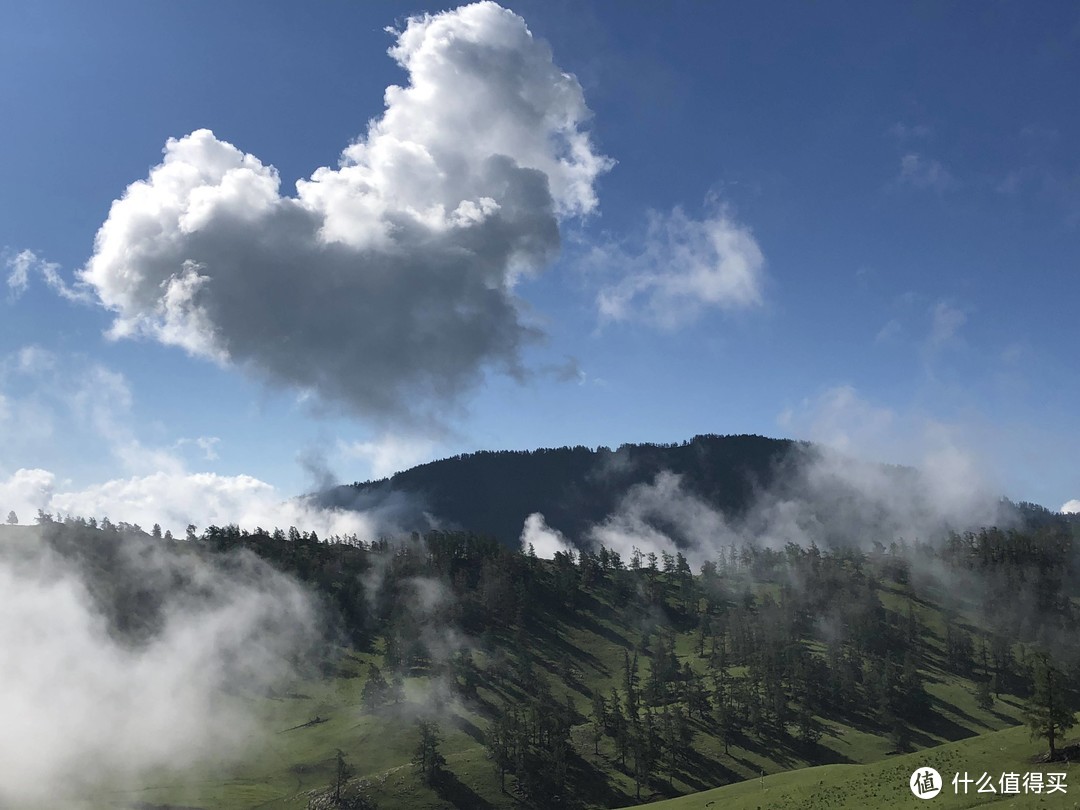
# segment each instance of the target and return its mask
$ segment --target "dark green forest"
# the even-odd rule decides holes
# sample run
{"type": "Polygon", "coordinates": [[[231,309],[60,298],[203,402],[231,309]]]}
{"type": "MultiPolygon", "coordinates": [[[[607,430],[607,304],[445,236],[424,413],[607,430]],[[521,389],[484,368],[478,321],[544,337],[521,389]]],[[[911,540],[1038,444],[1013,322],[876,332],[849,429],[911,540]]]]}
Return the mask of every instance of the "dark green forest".
{"type": "MultiPolygon", "coordinates": [[[[932,495],[915,469],[892,465],[870,464],[823,453],[823,449],[810,443],[752,435],[706,435],[670,444],[643,443],[591,449],[583,446],[523,451],[487,451],[450,457],[417,466],[380,481],[359,482],[315,494],[315,500],[323,506],[361,510],[376,509],[400,530],[424,532],[432,527],[475,532],[516,548],[527,516],[538,511],[577,548],[592,549],[590,530],[617,512],[628,491],[653,483],[661,473],[678,476],[682,490],[738,526],[768,497],[802,501],[809,518],[820,527],[818,543],[865,545],[871,537],[891,542],[907,527],[894,524],[925,507],[921,502],[932,495]],[[893,490],[911,496],[901,513],[890,515],[882,503],[870,506],[855,484],[864,470],[884,491],[893,490]],[[809,480],[806,472],[827,459],[841,468],[838,475],[809,480]]],[[[1037,526],[1068,520],[1037,505],[1001,500],[993,524],[1037,526]]],[[[674,536],[675,542],[697,542],[700,538],[674,536]]],[[[933,527],[935,535],[953,527],[944,524],[933,527]]]]}
{"type": "MultiPolygon", "coordinates": [[[[758,492],[769,488],[810,446],[789,440],[744,435],[734,436],[701,435],[677,444],[625,444],[616,449],[577,447],[516,451],[481,452],[456,456],[411,468],[381,481],[357,483],[321,494],[326,505],[364,508],[396,495],[407,495],[422,509],[437,516],[445,525],[490,536],[516,546],[525,518],[532,512],[543,512],[549,523],[576,540],[615,510],[619,500],[631,486],[651,482],[661,470],[683,476],[689,491],[726,514],[736,516],[748,509],[758,492]]],[[[399,515],[405,524],[423,522],[414,508],[399,515]]]]}

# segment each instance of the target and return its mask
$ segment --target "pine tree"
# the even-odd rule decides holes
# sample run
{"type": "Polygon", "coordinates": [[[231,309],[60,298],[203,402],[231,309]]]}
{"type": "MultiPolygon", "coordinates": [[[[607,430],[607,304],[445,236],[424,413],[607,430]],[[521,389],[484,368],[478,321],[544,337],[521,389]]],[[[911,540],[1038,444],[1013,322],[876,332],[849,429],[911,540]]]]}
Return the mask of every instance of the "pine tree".
{"type": "Polygon", "coordinates": [[[608,707],[608,716],[611,728],[610,732],[616,744],[620,767],[625,768],[629,742],[629,725],[623,712],[618,692],[613,687],[608,707]]]}
{"type": "Polygon", "coordinates": [[[639,696],[637,687],[638,683],[638,657],[636,651],[631,659],[629,651],[624,651],[624,685],[627,693],[626,702],[626,712],[628,720],[635,721],[639,718],[639,696]]]}
{"type": "Polygon", "coordinates": [[[371,663],[369,667],[368,677],[361,691],[362,702],[366,711],[373,712],[383,704],[388,690],[388,685],[380,670],[375,664],[371,663]]]}
{"type": "MultiPolygon", "coordinates": [[[[652,752],[650,748],[650,735],[640,722],[634,722],[629,729],[629,745],[632,758],[636,800],[641,801],[641,787],[650,777],[652,769],[652,752]]],[[[651,713],[646,710],[646,717],[650,717],[651,726],[651,713]]]]}
{"type": "Polygon", "coordinates": [[[730,745],[734,737],[736,730],[736,716],[731,706],[725,703],[718,703],[714,711],[715,724],[724,745],[724,754],[730,754],[730,745]]]}
{"type": "Polygon", "coordinates": [[[818,742],[822,734],[822,729],[820,724],[809,710],[804,706],[800,706],[796,714],[797,739],[805,745],[812,745],[818,742]]]}
{"type": "Polygon", "coordinates": [[[400,672],[395,671],[391,678],[389,689],[389,699],[396,705],[400,704],[404,698],[404,679],[400,672]]]}
{"type": "Polygon", "coordinates": [[[1031,730],[1032,738],[1043,737],[1047,739],[1049,747],[1049,760],[1053,761],[1056,756],[1056,744],[1061,734],[1072,728],[1075,724],[1074,710],[1069,704],[1065,675],[1045,653],[1035,656],[1033,675],[1033,694],[1026,706],[1025,717],[1031,730]]]}
{"type": "Polygon", "coordinates": [[[606,704],[602,695],[598,690],[594,690],[592,700],[592,709],[591,730],[594,743],[594,754],[599,756],[599,744],[609,724],[606,704]]]}
{"type": "Polygon", "coordinates": [[[485,740],[486,746],[491,754],[493,765],[499,774],[500,782],[500,789],[505,792],[505,773],[512,768],[514,760],[514,743],[517,720],[516,714],[512,714],[509,708],[504,706],[490,725],[485,740]]]}
{"type": "Polygon", "coordinates": [[[333,786],[334,800],[336,805],[340,806],[342,797],[342,792],[354,772],[353,768],[346,760],[342,750],[338,748],[336,758],[335,776],[333,786]]]}
{"type": "Polygon", "coordinates": [[[436,782],[442,766],[445,764],[445,759],[437,748],[442,738],[437,722],[422,719],[418,721],[419,739],[412,758],[412,763],[427,784],[431,785],[436,782]]]}
{"type": "Polygon", "coordinates": [[[692,717],[696,711],[700,720],[704,720],[711,708],[711,704],[708,693],[703,682],[703,678],[693,671],[691,677],[687,685],[687,692],[688,714],[692,717]]]}
{"type": "Polygon", "coordinates": [[[688,719],[682,710],[681,706],[675,705],[673,712],[676,738],[677,753],[680,758],[685,757],[692,749],[694,734],[693,729],[688,719]]]}

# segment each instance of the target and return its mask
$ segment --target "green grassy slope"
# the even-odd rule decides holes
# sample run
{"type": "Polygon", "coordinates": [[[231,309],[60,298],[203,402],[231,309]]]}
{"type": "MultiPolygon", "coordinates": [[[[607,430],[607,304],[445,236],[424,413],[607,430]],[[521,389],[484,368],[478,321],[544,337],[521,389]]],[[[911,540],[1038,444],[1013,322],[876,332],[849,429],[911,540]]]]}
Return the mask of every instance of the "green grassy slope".
{"type": "MultiPolygon", "coordinates": [[[[380,808],[513,807],[519,804],[512,791],[503,793],[482,741],[491,707],[517,695],[482,678],[475,700],[454,700],[441,711],[447,778],[435,789],[422,784],[409,763],[416,740],[414,720],[429,694],[424,676],[406,679],[406,700],[399,706],[388,706],[372,716],[362,710],[361,693],[368,662],[383,660],[379,648],[369,653],[349,652],[335,677],[296,682],[280,697],[233,697],[248,702],[258,722],[248,754],[236,763],[209,764],[197,772],[162,774],[138,786],[100,792],[90,798],[92,806],[106,808],[144,803],[143,807],[260,808],[306,808],[310,791],[325,787],[331,780],[336,749],[342,749],[380,808]]],[[[560,702],[570,696],[579,714],[572,736],[571,780],[586,806],[613,806],[635,803],[633,774],[618,765],[613,740],[604,738],[595,754],[586,715],[593,689],[605,694],[620,684],[624,652],[639,642],[642,628],[598,591],[575,612],[550,613],[519,637],[495,635],[486,642],[513,661],[522,647],[532,651],[537,676],[546,679],[560,702]]],[[[886,757],[892,746],[880,731],[866,725],[819,717],[825,729],[820,741],[808,747],[744,735],[726,752],[713,727],[694,719],[693,755],[671,777],[657,777],[642,792],[644,802],[734,783],[730,791],[753,790],[759,773],[778,774],[773,799],[781,795],[780,785],[791,784],[788,796],[805,787],[802,775],[781,773],[827,763],[817,779],[857,779],[852,764],[880,762],[882,768],[907,759],[886,757]]],[[[919,749],[1019,723],[1019,699],[1005,694],[989,712],[976,706],[973,683],[933,665],[942,642],[932,629],[940,618],[934,605],[922,606],[931,663],[925,673],[935,712],[912,731],[912,746],[919,749]]],[[[677,627],[677,658],[703,673],[706,663],[696,655],[693,630],[677,627]]],[[[1030,754],[1026,731],[1004,736],[1030,754]]],[[[870,791],[878,776],[858,777],[859,790],[870,791]]],[[[899,591],[882,591],[884,602],[903,599],[899,591]]],[[[480,654],[477,661],[483,673],[494,658],[480,654]]],[[[648,672],[649,657],[642,656],[642,671],[648,672]]],[[[891,788],[882,780],[882,797],[891,788]]]]}
{"type": "Polygon", "coordinates": [[[1064,763],[1046,764],[1035,761],[1043,748],[1030,740],[1026,728],[1010,728],[920,752],[893,757],[868,765],[828,765],[773,775],[648,805],[651,810],[757,810],[764,807],[773,810],[850,810],[929,807],[965,808],[991,804],[1002,807],[1061,808],[1080,808],[1080,767],[1064,763]],[[1000,790],[999,778],[1005,773],[1025,774],[1032,771],[1065,773],[1066,792],[1024,794],[1022,783],[1018,795],[977,793],[978,783],[970,784],[966,795],[962,783],[955,789],[951,780],[958,773],[977,780],[985,773],[990,775],[995,788],[1000,790]],[[914,770],[933,767],[942,775],[945,787],[936,797],[926,800],[915,797],[907,786],[914,770]]]}

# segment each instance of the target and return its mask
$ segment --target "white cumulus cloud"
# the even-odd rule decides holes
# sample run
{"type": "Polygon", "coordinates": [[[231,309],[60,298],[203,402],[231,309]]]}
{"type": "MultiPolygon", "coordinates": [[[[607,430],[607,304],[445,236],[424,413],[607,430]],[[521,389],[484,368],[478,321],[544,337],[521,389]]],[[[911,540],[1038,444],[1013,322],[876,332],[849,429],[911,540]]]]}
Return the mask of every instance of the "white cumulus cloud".
{"type": "Polygon", "coordinates": [[[316,530],[320,536],[354,534],[369,540],[376,536],[378,524],[371,514],[319,508],[303,498],[287,498],[269,483],[248,475],[224,476],[213,473],[194,473],[180,474],[156,473],[151,475],[109,481],[79,490],[55,493],[50,503],[57,509],[78,515],[107,515],[114,520],[138,523],[144,528],[156,522],[177,532],[191,522],[199,526],[236,524],[247,529],[295,526],[305,530],[316,530]]]}
{"type": "Polygon", "coordinates": [[[20,468],[0,481],[0,519],[6,519],[10,512],[14,512],[20,523],[29,523],[35,517],[39,509],[47,509],[51,502],[55,487],[55,477],[51,472],[41,469],[32,469],[20,468]]]}
{"type": "Polygon", "coordinates": [[[163,160],[114,203],[79,278],[115,316],[112,337],[145,336],[219,362],[239,366],[267,381],[317,393],[321,400],[385,422],[432,420],[492,367],[520,374],[520,349],[537,335],[521,318],[512,285],[522,273],[541,269],[559,249],[559,219],[595,210],[594,180],[613,163],[596,151],[583,127],[589,115],[579,83],[555,64],[549,46],[534,38],[520,17],[488,1],[443,13],[409,18],[388,52],[408,74],[408,84],[386,88],[384,113],[370,122],[366,134],[343,150],[338,166],[317,168],[290,196],[282,193],[277,170],[204,129],[167,141],[163,160]]]}
{"type": "Polygon", "coordinates": [[[32,523],[39,509],[47,513],[102,518],[138,525],[147,530],[155,523],[181,537],[189,523],[202,529],[207,526],[236,524],[247,529],[297,526],[301,530],[315,531],[322,537],[354,534],[363,539],[370,540],[393,528],[378,510],[364,512],[324,507],[305,497],[287,497],[271,484],[249,475],[226,476],[213,473],[163,472],[110,480],[75,489],[59,484],[54,473],[40,469],[18,469],[0,481],[0,521],[13,509],[22,524],[32,523]]]}
{"type": "Polygon", "coordinates": [[[1080,499],[1072,499],[1063,504],[1060,510],[1062,513],[1071,514],[1080,514],[1080,499]]]}

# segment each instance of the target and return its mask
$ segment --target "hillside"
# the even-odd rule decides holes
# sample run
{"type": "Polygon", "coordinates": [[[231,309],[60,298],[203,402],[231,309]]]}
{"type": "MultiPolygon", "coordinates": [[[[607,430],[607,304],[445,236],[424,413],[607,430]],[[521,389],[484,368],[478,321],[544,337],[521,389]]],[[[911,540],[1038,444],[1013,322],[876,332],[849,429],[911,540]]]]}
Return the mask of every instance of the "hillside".
{"type": "Polygon", "coordinates": [[[409,530],[428,528],[422,513],[434,515],[442,526],[493,536],[508,545],[516,545],[527,515],[538,511],[574,542],[580,543],[590,528],[615,511],[622,496],[634,485],[648,484],[662,471],[682,476],[690,492],[724,513],[738,514],[748,509],[757,491],[768,489],[800,445],[790,440],[751,436],[701,435],[680,444],[624,444],[617,449],[574,447],[528,451],[477,452],[432,462],[396,474],[388,479],[340,487],[321,496],[328,505],[367,507],[406,495],[412,507],[400,509],[393,514],[409,530]]]}
{"type": "MultiPolygon", "coordinates": [[[[391,543],[324,542],[304,532],[252,534],[227,527],[209,529],[196,541],[172,541],[169,553],[234,570],[237,553],[253,554],[302,581],[321,604],[323,633],[287,679],[262,690],[238,682],[214,699],[251,715],[246,750],[238,759],[212,757],[202,764],[56,797],[50,807],[89,798],[93,806],[234,808],[332,806],[326,798],[341,750],[347,791],[387,808],[616,807],[681,795],[808,766],[868,763],[1017,724],[1041,671],[1039,650],[1053,649],[1053,670],[1075,685],[1078,655],[1073,588],[1076,553],[1074,538],[1055,529],[1020,534],[992,531],[953,537],[940,548],[895,546],[875,552],[724,547],[696,574],[680,555],[623,559],[607,550],[540,561],[475,535],[438,533],[391,543]],[[426,779],[415,763],[423,723],[430,723],[440,758],[426,779]]],[[[159,542],[70,523],[43,526],[44,542],[83,571],[87,588],[126,646],[144,646],[170,603],[168,588],[145,589],[129,566],[159,542]]],[[[174,587],[202,587],[197,578],[174,587]]]]}
{"type": "Polygon", "coordinates": [[[710,525],[727,524],[744,539],[780,532],[783,541],[864,546],[868,539],[923,538],[990,525],[1040,527],[1078,521],[1032,504],[1016,504],[985,493],[975,498],[943,497],[956,483],[929,477],[912,468],[863,462],[806,442],[742,435],[700,435],[678,444],[624,444],[617,449],[584,447],[472,453],[423,464],[381,480],[336,487],[313,496],[321,506],[369,511],[395,532],[422,532],[434,529],[471,532],[490,537],[509,547],[518,547],[526,519],[536,512],[573,547],[591,549],[605,542],[596,529],[631,514],[640,527],[663,534],[684,550],[716,539],[700,537],[703,527],[685,519],[690,511],[707,516],[710,525]]]}
{"type": "Polygon", "coordinates": [[[1040,746],[1032,742],[1026,728],[1012,728],[937,747],[933,750],[897,756],[867,765],[827,765],[778,774],[649,805],[650,810],[753,810],[765,807],[775,810],[853,810],[927,807],[926,802],[908,791],[908,780],[913,772],[930,767],[938,771],[945,786],[929,806],[955,808],[991,805],[998,807],[1047,807],[1076,808],[1080,803],[1075,797],[1080,770],[1066,761],[1054,764],[1039,762],[1040,746]],[[1066,792],[1056,791],[1051,795],[1024,791],[1023,776],[1032,772],[1041,773],[1044,786],[1050,784],[1049,772],[1062,774],[1066,792]],[[963,778],[978,780],[989,773],[997,793],[978,793],[978,783],[968,784],[965,795],[963,778]],[[1000,794],[1002,774],[1014,773],[1020,778],[1016,793],[1000,794]],[[959,776],[955,787],[951,782],[959,776]]]}

